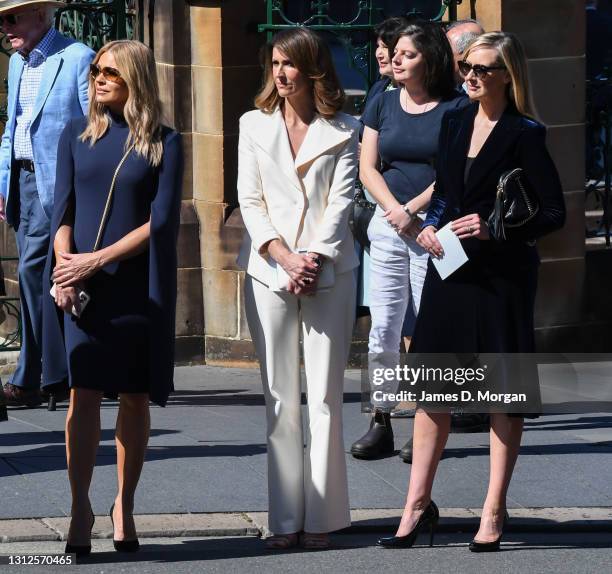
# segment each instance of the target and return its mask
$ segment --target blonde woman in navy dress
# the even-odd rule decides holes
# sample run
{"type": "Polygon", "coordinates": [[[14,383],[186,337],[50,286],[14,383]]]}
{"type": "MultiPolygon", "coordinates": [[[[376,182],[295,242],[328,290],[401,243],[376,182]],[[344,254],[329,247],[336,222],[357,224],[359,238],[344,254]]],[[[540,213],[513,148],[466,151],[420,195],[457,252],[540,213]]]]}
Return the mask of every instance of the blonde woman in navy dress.
{"type": "Polygon", "coordinates": [[[135,551],[139,548],[133,516],[134,496],[144,461],[150,428],[149,399],[163,407],[173,387],[173,352],[176,285],[176,243],[181,195],[182,155],[179,134],[162,125],[154,58],[150,49],[138,41],[115,41],[103,47],[92,62],[89,87],[90,107],[88,118],[75,119],[65,128],[59,144],[55,205],[51,225],[52,248],[47,265],[48,288],[55,283],[55,302],[49,295],[45,309],[48,315],[44,367],[49,374],[63,361],[67,363],[71,388],[70,405],[66,422],[67,465],[72,495],[72,515],[66,551],[86,556],[91,551],[90,534],[95,519],[88,496],[100,434],[100,405],[103,395],[120,398],[116,429],[118,492],[109,512],[114,524],[113,538],[117,551],[135,551]],[[94,248],[115,172],[116,185],[98,251],[94,248]],[[70,311],[79,306],[78,291],[84,288],[92,298],[78,319],[70,311]]]}

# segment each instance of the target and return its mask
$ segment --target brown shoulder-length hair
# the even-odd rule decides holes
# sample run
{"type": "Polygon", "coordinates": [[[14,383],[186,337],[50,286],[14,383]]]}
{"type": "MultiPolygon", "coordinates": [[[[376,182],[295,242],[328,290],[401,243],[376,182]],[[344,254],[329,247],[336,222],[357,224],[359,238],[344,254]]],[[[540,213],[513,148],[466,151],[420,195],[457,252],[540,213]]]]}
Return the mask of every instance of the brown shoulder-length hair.
{"type": "Polygon", "coordinates": [[[394,54],[399,39],[405,36],[409,37],[417,51],[421,53],[425,64],[424,69],[423,87],[431,98],[451,99],[455,94],[454,58],[451,46],[440,24],[420,19],[409,20],[407,25],[396,32],[394,42],[388,46],[390,55],[394,54]]]}
{"type": "MultiPolygon", "coordinates": [[[[129,135],[125,144],[126,151],[132,144],[137,154],[147,159],[151,165],[158,166],[161,162],[163,151],[161,131],[161,120],[162,110],[160,101],[155,62],[151,49],[141,42],[130,40],[120,40],[107,43],[98,51],[92,63],[97,64],[103,54],[107,52],[113,55],[122,78],[125,82],[129,91],[129,95],[124,108],[124,116],[129,128],[129,135]]],[[[88,123],[80,138],[82,142],[88,142],[93,146],[107,131],[111,122],[105,105],[98,103],[95,97],[95,78],[89,76],[89,98],[88,123]]]]}
{"type": "Polygon", "coordinates": [[[298,70],[311,80],[313,97],[317,112],[322,116],[328,118],[333,117],[343,106],[345,99],[345,94],[339,82],[328,46],[320,36],[307,28],[300,27],[281,31],[275,35],[271,41],[263,47],[261,54],[264,71],[262,87],[255,98],[255,106],[266,113],[273,113],[279,105],[281,98],[278,93],[274,80],[272,70],[272,52],[275,47],[289,58],[298,70]]]}

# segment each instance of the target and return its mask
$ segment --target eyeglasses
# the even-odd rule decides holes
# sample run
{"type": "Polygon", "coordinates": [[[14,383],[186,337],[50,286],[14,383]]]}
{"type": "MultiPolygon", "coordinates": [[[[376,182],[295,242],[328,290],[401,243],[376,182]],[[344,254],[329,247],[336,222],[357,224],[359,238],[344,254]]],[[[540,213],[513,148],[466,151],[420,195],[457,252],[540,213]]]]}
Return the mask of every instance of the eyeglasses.
{"type": "Polygon", "coordinates": [[[491,71],[495,70],[499,70],[506,69],[504,65],[492,66],[478,65],[480,64],[473,65],[468,62],[464,60],[458,62],[459,72],[465,77],[472,71],[477,78],[481,79],[488,75],[491,71]]]}
{"type": "Polygon", "coordinates": [[[10,13],[4,16],[0,15],[0,29],[6,25],[14,26],[18,24],[22,20],[24,16],[26,16],[31,13],[39,11],[39,8],[35,8],[27,11],[14,14],[15,13],[10,13]]]}
{"type": "Polygon", "coordinates": [[[116,83],[123,81],[121,77],[121,73],[117,69],[110,67],[105,67],[101,68],[95,64],[90,64],[90,76],[95,80],[99,76],[100,72],[106,80],[116,83]]]}

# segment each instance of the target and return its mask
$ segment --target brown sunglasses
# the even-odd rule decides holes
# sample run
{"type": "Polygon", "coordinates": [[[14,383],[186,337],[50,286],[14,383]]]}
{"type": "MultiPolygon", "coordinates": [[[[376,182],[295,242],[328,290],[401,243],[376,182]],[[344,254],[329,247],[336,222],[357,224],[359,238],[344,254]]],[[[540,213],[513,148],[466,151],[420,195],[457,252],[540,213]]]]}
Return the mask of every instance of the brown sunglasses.
{"type": "Polygon", "coordinates": [[[105,67],[101,68],[95,64],[90,64],[90,76],[95,80],[99,76],[100,72],[106,80],[117,83],[123,81],[121,77],[121,73],[117,69],[110,67],[105,67]]]}

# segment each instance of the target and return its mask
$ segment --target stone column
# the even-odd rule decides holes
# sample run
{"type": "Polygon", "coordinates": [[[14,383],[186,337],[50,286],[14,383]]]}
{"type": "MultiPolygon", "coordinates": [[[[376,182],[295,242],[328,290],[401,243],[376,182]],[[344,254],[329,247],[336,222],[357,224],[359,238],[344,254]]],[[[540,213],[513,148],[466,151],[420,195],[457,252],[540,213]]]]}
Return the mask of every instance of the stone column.
{"type": "Polygon", "coordinates": [[[181,222],[178,244],[178,287],[176,329],[176,361],[180,363],[204,361],[204,327],[199,234],[197,216],[193,205],[194,189],[193,145],[194,131],[191,105],[192,97],[190,12],[190,5],[183,1],[165,0],[146,0],[143,15],[145,36],[143,40],[152,48],[156,59],[161,98],[164,109],[164,122],[181,133],[184,148],[185,168],[183,186],[183,198],[181,210],[181,222]]]}
{"type": "Polygon", "coordinates": [[[204,301],[206,360],[207,364],[252,363],[255,358],[246,323],[242,298],[244,274],[237,268],[235,261],[244,231],[238,206],[236,186],[237,166],[238,120],[241,114],[253,107],[253,100],[261,81],[258,53],[266,35],[257,32],[257,24],[265,21],[265,2],[242,2],[237,0],[191,2],[190,13],[193,134],[193,201],[200,224],[200,256],[204,301]]]}
{"type": "Polygon", "coordinates": [[[567,347],[576,349],[576,341],[569,345],[571,335],[585,318],[585,222],[584,199],[585,101],[585,9],[583,0],[464,0],[458,11],[458,18],[477,17],[488,31],[501,30],[517,34],[523,43],[529,60],[529,70],[538,118],[548,127],[547,144],[561,176],[567,208],[567,221],[564,228],[538,242],[542,258],[536,310],[536,331],[538,347],[543,350],[562,350],[567,347]]]}

